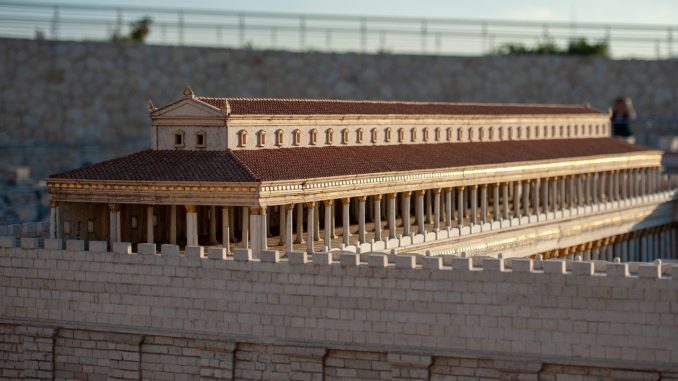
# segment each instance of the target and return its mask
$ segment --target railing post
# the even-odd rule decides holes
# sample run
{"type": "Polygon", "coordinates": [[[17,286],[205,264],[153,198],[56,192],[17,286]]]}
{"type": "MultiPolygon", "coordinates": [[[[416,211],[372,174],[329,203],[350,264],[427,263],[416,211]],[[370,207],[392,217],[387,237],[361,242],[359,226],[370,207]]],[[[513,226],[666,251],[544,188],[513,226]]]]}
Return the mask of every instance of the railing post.
{"type": "Polygon", "coordinates": [[[360,23],[360,28],[361,48],[361,52],[364,53],[366,52],[367,44],[367,23],[366,18],[362,17],[360,23]]]}
{"type": "Polygon", "coordinates": [[[305,16],[301,15],[300,18],[300,28],[299,32],[300,36],[300,50],[303,50],[305,46],[306,36],[306,25],[305,16]]]}
{"type": "Polygon", "coordinates": [[[427,49],[427,22],[426,20],[422,20],[421,25],[422,49],[422,53],[425,53],[427,49]]]}
{"type": "Polygon", "coordinates": [[[183,10],[179,10],[178,13],[178,25],[179,31],[178,29],[179,35],[179,45],[183,45],[184,41],[184,19],[183,10]]]}
{"type": "Polygon", "coordinates": [[[58,38],[59,16],[59,6],[55,4],[54,8],[53,15],[51,23],[51,34],[52,40],[57,40],[58,38]]]}
{"type": "Polygon", "coordinates": [[[240,13],[238,17],[238,26],[239,46],[244,48],[245,44],[245,15],[241,13],[240,13]]]}

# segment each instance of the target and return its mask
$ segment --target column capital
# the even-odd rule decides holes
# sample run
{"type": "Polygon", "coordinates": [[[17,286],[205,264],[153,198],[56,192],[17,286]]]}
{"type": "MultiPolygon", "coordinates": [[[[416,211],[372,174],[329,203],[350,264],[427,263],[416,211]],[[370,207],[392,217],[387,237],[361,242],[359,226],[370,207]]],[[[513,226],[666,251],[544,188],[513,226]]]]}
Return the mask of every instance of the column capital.
{"type": "Polygon", "coordinates": [[[432,192],[435,194],[440,194],[441,192],[441,188],[434,188],[433,190],[432,188],[432,192]]]}
{"type": "Polygon", "coordinates": [[[458,187],[459,191],[464,191],[465,186],[464,188],[464,186],[460,186],[458,187]]]}
{"type": "Polygon", "coordinates": [[[231,207],[228,205],[222,205],[221,208],[223,210],[227,210],[231,207]]]}
{"type": "Polygon", "coordinates": [[[315,202],[306,202],[305,204],[308,209],[314,209],[315,207],[315,202]]]}
{"type": "Polygon", "coordinates": [[[478,188],[478,184],[474,184],[471,186],[472,190],[477,190],[478,188]]]}
{"type": "Polygon", "coordinates": [[[399,192],[405,197],[410,197],[412,192],[410,191],[402,191],[404,192],[399,192]]]}
{"type": "Polygon", "coordinates": [[[195,213],[197,209],[195,205],[185,205],[186,212],[189,213],[195,213]]]}
{"type": "Polygon", "coordinates": [[[266,215],[266,207],[264,206],[260,207],[250,207],[249,210],[250,214],[255,215],[266,215]]]}
{"type": "Polygon", "coordinates": [[[333,200],[329,199],[331,200],[323,200],[323,205],[327,208],[331,207],[333,203],[333,200]]]}
{"type": "Polygon", "coordinates": [[[294,209],[295,204],[285,204],[285,209],[286,211],[290,211],[294,209]]]}
{"type": "Polygon", "coordinates": [[[397,194],[395,193],[388,193],[387,196],[388,199],[393,199],[397,198],[397,194]]]}
{"type": "Polygon", "coordinates": [[[416,193],[417,196],[424,196],[426,192],[426,190],[417,190],[416,193]]]}
{"type": "Polygon", "coordinates": [[[451,192],[453,188],[454,187],[446,187],[443,189],[447,192],[451,192]]]}
{"type": "Polygon", "coordinates": [[[377,195],[373,195],[372,197],[374,201],[380,201],[382,198],[382,194],[375,194],[377,195]]]}
{"type": "Polygon", "coordinates": [[[366,201],[367,197],[368,196],[358,196],[357,198],[359,201],[360,202],[364,203],[366,201]]]}
{"type": "Polygon", "coordinates": [[[344,197],[346,198],[341,198],[341,202],[343,205],[350,204],[350,198],[348,197],[344,197]]]}
{"type": "MultiPolygon", "coordinates": [[[[118,211],[120,210],[120,206],[119,204],[111,203],[108,205],[110,211],[118,211]]],[[[50,203],[50,207],[52,207],[51,205],[50,203]]]]}
{"type": "MultiPolygon", "coordinates": [[[[50,200],[49,202],[49,206],[50,208],[54,208],[58,207],[58,201],[54,200],[50,200]]],[[[110,208],[110,203],[109,206],[110,208]]]]}

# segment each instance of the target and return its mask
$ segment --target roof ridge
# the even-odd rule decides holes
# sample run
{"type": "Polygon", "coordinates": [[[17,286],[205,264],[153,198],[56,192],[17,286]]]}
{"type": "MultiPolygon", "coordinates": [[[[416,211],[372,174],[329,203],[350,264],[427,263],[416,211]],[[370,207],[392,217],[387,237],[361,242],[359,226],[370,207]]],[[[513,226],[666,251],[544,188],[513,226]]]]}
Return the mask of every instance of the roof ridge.
{"type": "Polygon", "coordinates": [[[579,104],[575,103],[524,103],[512,102],[508,103],[492,102],[464,102],[442,101],[423,101],[401,100],[386,100],[364,99],[344,99],[322,98],[299,98],[265,97],[232,97],[210,96],[196,96],[199,100],[204,99],[228,101],[258,101],[303,102],[315,103],[320,102],[355,103],[384,104],[439,105],[483,106],[522,107],[538,107],[547,108],[551,107],[582,108],[593,109],[590,105],[583,103],[579,104]]]}

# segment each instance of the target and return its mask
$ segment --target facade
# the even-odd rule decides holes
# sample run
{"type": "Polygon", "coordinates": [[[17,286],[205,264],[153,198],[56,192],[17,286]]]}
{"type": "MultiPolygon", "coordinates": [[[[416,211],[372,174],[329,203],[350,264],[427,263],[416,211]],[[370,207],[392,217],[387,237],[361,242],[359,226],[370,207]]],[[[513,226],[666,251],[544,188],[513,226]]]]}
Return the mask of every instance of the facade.
{"type": "Polygon", "coordinates": [[[618,257],[633,261],[652,257],[659,248],[674,248],[673,193],[661,168],[662,152],[629,144],[610,137],[609,115],[582,105],[475,104],[201,97],[187,87],[181,99],[160,108],[148,103],[151,120],[151,149],[49,177],[47,181],[51,197],[50,238],[121,242],[179,245],[180,249],[200,245],[226,247],[228,252],[246,247],[257,257],[264,250],[323,252],[417,252],[435,255],[483,255],[569,257],[580,255],[594,259],[618,257]]]}

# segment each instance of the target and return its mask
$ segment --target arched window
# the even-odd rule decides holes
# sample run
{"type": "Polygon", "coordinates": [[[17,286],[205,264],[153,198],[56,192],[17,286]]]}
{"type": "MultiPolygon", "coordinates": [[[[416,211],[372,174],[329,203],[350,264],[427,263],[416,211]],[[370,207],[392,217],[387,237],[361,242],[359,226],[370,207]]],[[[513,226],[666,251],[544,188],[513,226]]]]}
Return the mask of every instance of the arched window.
{"type": "Polygon", "coordinates": [[[292,139],[294,145],[299,146],[301,143],[301,131],[298,129],[293,130],[292,139]]]}
{"type": "Polygon", "coordinates": [[[309,133],[309,144],[312,145],[316,145],[317,143],[317,129],[311,129],[309,133]]]}
{"type": "Polygon", "coordinates": [[[411,138],[411,142],[416,142],[417,140],[417,130],[416,128],[412,128],[410,131],[411,138]]]}
{"type": "Polygon", "coordinates": [[[284,145],[284,132],[282,129],[278,129],[276,132],[276,146],[280,146],[279,147],[284,145]]]}
{"type": "Polygon", "coordinates": [[[184,132],[181,130],[179,130],[174,132],[174,147],[177,148],[183,148],[185,144],[184,141],[184,132]]]}
{"type": "Polygon", "coordinates": [[[441,127],[440,129],[439,127],[435,129],[434,136],[435,141],[440,141],[441,139],[441,127]]]}
{"type": "Polygon", "coordinates": [[[488,130],[488,140],[490,141],[494,140],[494,127],[489,127],[488,130]]]}
{"type": "Polygon", "coordinates": [[[371,143],[375,143],[376,144],[378,140],[378,131],[376,128],[372,128],[374,129],[371,129],[371,143]]]}
{"type": "Polygon", "coordinates": [[[535,126],[534,129],[535,134],[535,138],[539,138],[540,136],[540,130],[539,126],[535,126]]]}
{"type": "Polygon", "coordinates": [[[596,124],[598,125],[595,125],[595,132],[596,136],[600,134],[600,125],[596,124]]]}
{"type": "Polygon", "coordinates": [[[461,141],[460,142],[464,140],[463,135],[463,129],[461,128],[460,127],[457,131],[457,141],[461,141]]]}
{"type": "Polygon", "coordinates": [[[349,142],[349,131],[348,129],[344,129],[341,131],[342,135],[342,144],[348,144],[349,142]]]}
{"type": "Polygon", "coordinates": [[[588,134],[591,135],[593,134],[593,127],[594,126],[590,125],[588,127],[588,134]]]}
{"type": "Polygon", "coordinates": [[[513,129],[512,127],[508,127],[507,130],[508,130],[507,133],[507,140],[513,140],[513,129]]]}
{"type": "Polygon", "coordinates": [[[204,131],[200,131],[195,134],[195,147],[198,148],[205,148],[206,146],[206,134],[204,131]]]}
{"type": "Polygon", "coordinates": [[[516,139],[519,140],[522,138],[522,129],[519,125],[517,128],[516,126],[516,139]]]}
{"type": "Polygon", "coordinates": [[[391,142],[392,136],[392,129],[389,127],[385,129],[385,139],[384,139],[386,143],[387,143],[391,142]]]}
{"type": "Polygon", "coordinates": [[[447,141],[452,141],[453,137],[453,130],[450,126],[448,129],[447,127],[446,137],[447,141]]]}
{"type": "Polygon", "coordinates": [[[546,138],[548,137],[548,126],[543,126],[543,137],[546,138]]]}
{"type": "Polygon", "coordinates": [[[240,147],[246,147],[248,143],[248,134],[246,130],[241,130],[240,133],[240,147]]]}
{"type": "Polygon", "coordinates": [[[468,128],[468,141],[472,142],[474,138],[474,132],[473,127],[469,127],[471,128],[468,128]]]}
{"type": "Polygon", "coordinates": [[[483,141],[484,139],[484,128],[482,127],[481,126],[478,130],[478,139],[479,141],[483,141]]]}
{"type": "Polygon", "coordinates": [[[424,128],[423,131],[423,140],[424,142],[428,142],[429,138],[429,130],[428,128],[424,128]]]}
{"type": "Polygon", "coordinates": [[[556,126],[554,125],[552,126],[551,127],[551,133],[550,135],[552,138],[557,137],[556,134],[556,126]]]}
{"type": "Polygon", "coordinates": [[[404,142],[405,137],[405,133],[403,128],[399,128],[401,129],[398,129],[398,141],[402,143],[403,142],[404,142]]]}
{"type": "Polygon", "coordinates": [[[266,144],[266,133],[264,130],[260,130],[258,133],[258,146],[260,147],[264,147],[266,144]]]}
{"type": "Polygon", "coordinates": [[[498,137],[499,141],[504,140],[504,129],[503,127],[498,127],[497,129],[498,137]]]}
{"type": "Polygon", "coordinates": [[[332,128],[326,130],[326,144],[330,145],[334,143],[333,142],[334,133],[332,128]]]}
{"type": "Polygon", "coordinates": [[[360,144],[363,143],[364,137],[364,130],[361,128],[359,128],[356,132],[356,143],[360,144]]]}
{"type": "Polygon", "coordinates": [[[559,128],[559,133],[558,137],[560,138],[564,137],[564,127],[562,124],[559,128]]]}

